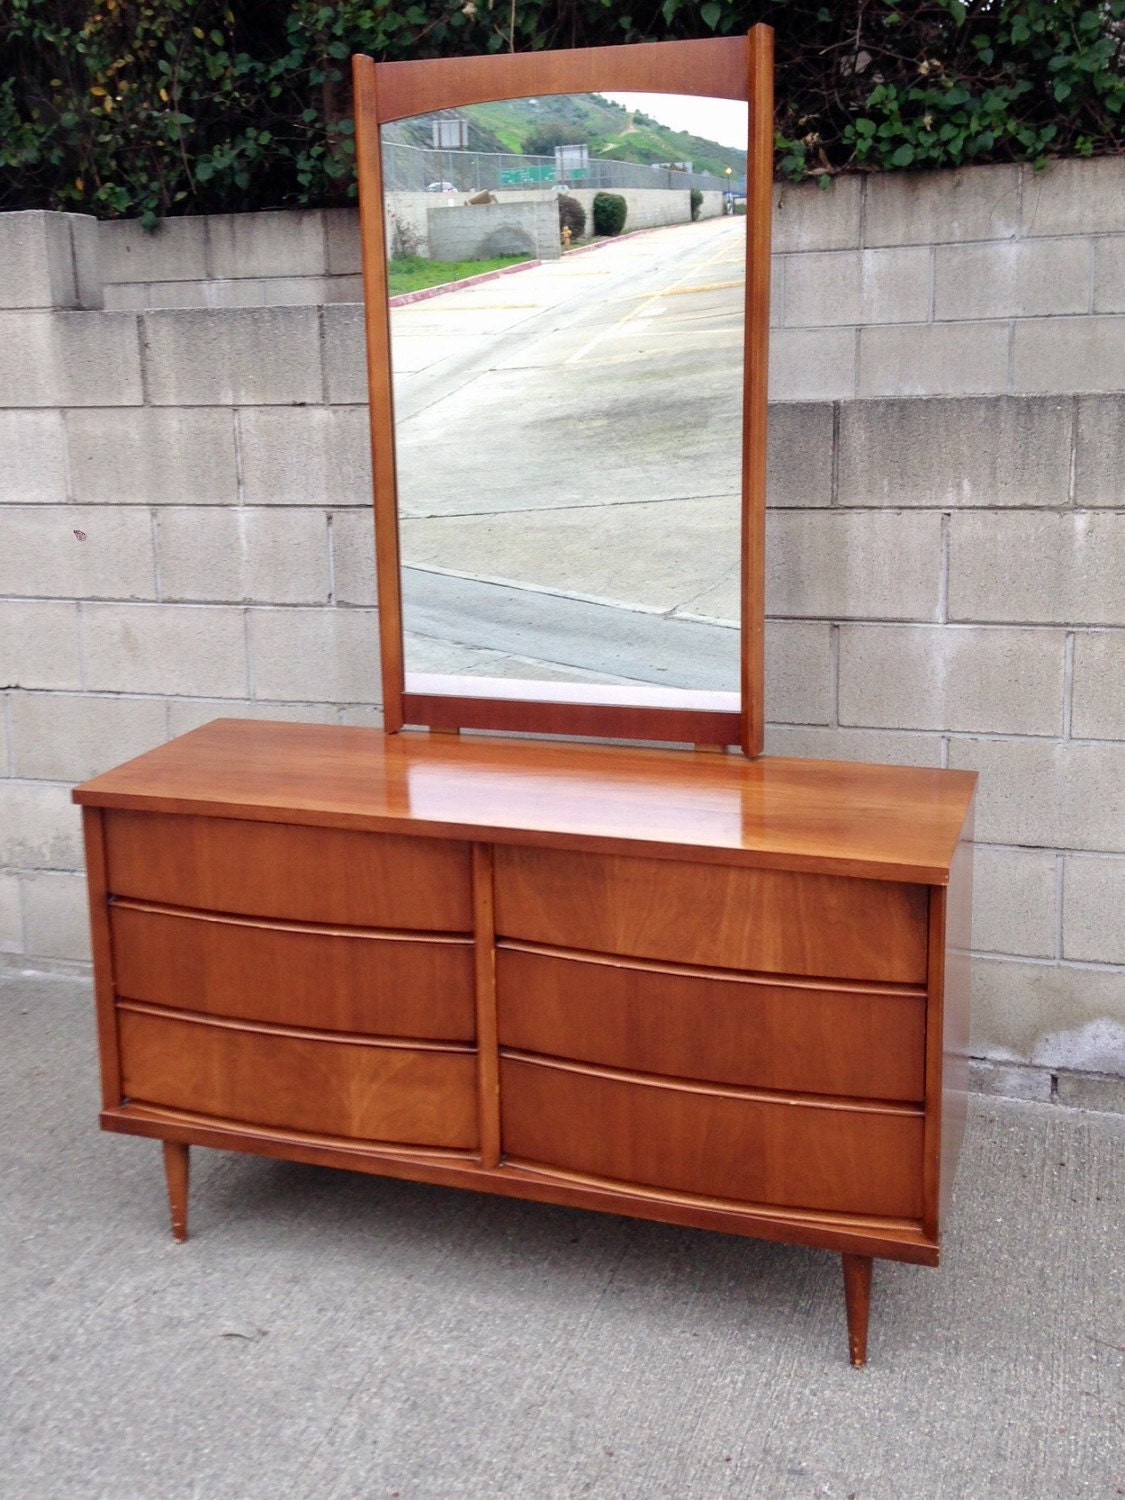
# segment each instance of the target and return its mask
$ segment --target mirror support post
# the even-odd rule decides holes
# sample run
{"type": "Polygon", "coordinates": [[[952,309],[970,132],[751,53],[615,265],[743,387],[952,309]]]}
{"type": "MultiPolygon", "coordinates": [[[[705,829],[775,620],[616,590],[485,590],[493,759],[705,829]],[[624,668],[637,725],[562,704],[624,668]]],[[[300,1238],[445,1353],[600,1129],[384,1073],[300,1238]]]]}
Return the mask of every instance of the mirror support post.
{"type": "Polygon", "coordinates": [[[766,497],[771,230],[774,116],[773,85],[773,31],[760,23],[750,30],[748,55],[749,135],[747,162],[747,221],[744,361],[746,369],[743,418],[741,658],[741,749],[749,758],[761,754],[764,738],[765,501],[766,497]]]}
{"type": "Polygon", "coordinates": [[[384,728],[391,734],[403,729],[404,670],[401,587],[399,567],[398,514],[394,446],[394,422],[385,224],[375,61],[366,55],[353,57],[354,111],[363,277],[372,464],[384,728]]]}

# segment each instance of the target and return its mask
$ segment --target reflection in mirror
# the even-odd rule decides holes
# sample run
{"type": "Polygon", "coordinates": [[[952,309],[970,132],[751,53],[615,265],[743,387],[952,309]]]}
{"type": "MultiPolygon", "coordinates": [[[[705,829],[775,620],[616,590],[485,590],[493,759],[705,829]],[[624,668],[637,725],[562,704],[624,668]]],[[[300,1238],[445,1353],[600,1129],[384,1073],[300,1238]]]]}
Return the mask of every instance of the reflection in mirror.
{"type": "Polygon", "coordinates": [[[398,122],[383,130],[406,671],[738,691],[739,537],[745,218],[738,212],[745,173],[746,105],[646,95],[643,110],[630,97],[588,95],[512,100],[398,122]],[[425,263],[483,262],[497,275],[411,301],[395,291],[435,273],[425,263]],[[599,237],[592,204],[597,192],[624,198],[627,216],[620,237],[599,237]],[[661,99],[691,112],[692,132],[662,125],[661,99]],[[570,247],[560,246],[560,203],[570,216],[570,247]],[[715,124],[714,104],[740,120],[715,124]]]}

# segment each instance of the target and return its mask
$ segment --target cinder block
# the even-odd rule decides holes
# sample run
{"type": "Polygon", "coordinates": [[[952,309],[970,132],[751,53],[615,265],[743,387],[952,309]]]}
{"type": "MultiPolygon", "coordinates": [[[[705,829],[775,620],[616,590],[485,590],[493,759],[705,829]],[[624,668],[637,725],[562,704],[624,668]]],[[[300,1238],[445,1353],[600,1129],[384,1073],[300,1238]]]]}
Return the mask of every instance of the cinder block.
{"type": "Polygon", "coordinates": [[[19,878],[15,872],[0,871],[0,953],[23,953],[25,948],[20,883],[19,878]]]}
{"type": "Polygon", "coordinates": [[[360,275],[362,271],[362,261],[358,209],[330,209],[323,212],[327,252],[327,271],[330,276],[351,276],[360,275]]]}
{"type": "Polygon", "coordinates": [[[65,503],[68,498],[67,488],[65,439],[61,412],[42,410],[0,410],[0,504],[42,504],[65,503]]]}
{"type": "Polygon", "coordinates": [[[839,660],[839,717],[842,725],[1046,735],[1061,733],[1063,720],[1065,633],[1061,630],[1013,629],[998,627],[918,626],[903,627],[872,624],[841,626],[839,660]]]}
{"type": "Polygon", "coordinates": [[[1077,738],[1125,740],[1125,631],[1080,631],[1075,634],[1072,688],[1072,711],[1071,734],[1077,738]]]}
{"type": "Polygon", "coordinates": [[[5,545],[0,550],[0,593],[19,596],[137,599],[155,597],[155,575],[150,521],[145,511],[109,507],[27,506],[13,512],[5,531],[5,545]]]}
{"type": "Polygon", "coordinates": [[[325,305],[340,304],[363,303],[364,293],[362,275],[329,277],[323,284],[323,300],[325,305]]]}
{"type": "Polygon", "coordinates": [[[770,721],[800,724],[828,724],[832,717],[831,625],[819,622],[771,621],[766,624],[765,714],[770,721]]]}
{"type": "Polygon", "coordinates": [[[1125,157],[1106,156],[1085,160],[1077,158],[1050,162],[1040,173],[1025,169],[1023,195],[1024,233],[1033,236],[1125,232],[1125,157]]]}
{"type": "Polygon", "coordinates": [[[977,1094],[1051,1104],[1053,1097],[1053,1075],[1050,1069],[1023,1064],[1000,1063],[978,1058],[969,1058],[969,1091],[977,1094]]]}
{"type": "Polygon", "coordinates": [[[326,517],[323,510],[174,507],[163,509],[158,517],[157,550],[162,599],[167,600],[327,604],[329,599],[329,542],[326,517]]]}
{"type": "Polygon", "coordinates": [[[370,507],[372,496],[368,415],[366,407],[312,407],[298,411],[251,407],[238,413],[244,501],[247,505],[320,505],[337,507],[351,505],[370,507]]]}
{"type": "Polygon", "coordinates": [[[100,505],[235,505],[239,499],[233,412],[217,408],[145,408],[85,409],[66,413],[71,483],[75,500],[100,505]]]}
{"type": "Polygon", "coordinates": [[[832,501],[834,411],[830,403],[777,402],[770,405],[768,423],[767,504],[780,507],[821,507],[830,505],[832,501]]]}
{"type": "Polygon", "coordinates": [[[320,703],[283,703],[246,700],[200,699],[174,699],[168,705],[171,736],[176,737],[220,718],[252,719],[262,721],[279,721],[325,723],[333,724],[339,721],[335,705],[320,703]]]}
{"type": "Polygon", "coordinates": [[[814,759],[859,761],[863,763],[939,767],[942,761],[942,741],[939,735],[898,733],[813,726],[766,725],[765,753],[779,756],[814,759]]]}
{"type": "Polygon", "coordinates": [[[799,254],[785,257],[785,325],[790,326],[847,325],[874,323],[926,322],[930,297],[929,246],[873,250],[799,254]]]}
{"type": "Polygon", "coordinates": [[[1100,510],[1066,513],[1022,512],[955,513],[950,522],[949,615],[951,620],[1102,625],[1125,625],[1125,514],[1100,510]]]}
{"type": "Polygon", "coordinates": [[[79,810],[70,803],[69,787],[40,781],[0,779],[0,866],[21,869],[77,869],[82,867],[82,855],[79,810]]]}
{"type": "Polygon", "coordinates": [[[335,512],[331,518],[331,537],[333,561],[333,599],[336,604],[370,606],[377,605],[377,590],[373,516],[370,509],[335,512]]]}
{"type": "MultiPolygon", "coordinates": [[[[322,305],[328,300],[327,291],[332,281],[326,277],[269,277],[253,283],[258,289],[255,305],[271,306],[322,305]]],[[[225,284],[236,287],[248,284],[240,282],[231,282],[225,284]]]]}
{"type": "Polygon", "coordinates": [[[784,252],[856,248],[860,242],[862,179],[857,176],[846,176],[833,179],[827,191],[812,183],[798,185],[787,183],[774,186],[772,229],[774,253],[784,252]]]}
{"type": "Polygon", "coordinates": [[[332,405],[366,403],[368,398],[363,306],[343,304],[325,308],[323,312],[324,342],[323,348],[325,400],[332,405]]]}
{"type": "Polygon", "coordinates": [[[10,699],[12,738],[12,775],[34,779],[76,782],[90,778],[163,742],[167,738],[165,705],[161,699],[55,693],[13,693],[10,699]]]}
{"type": "Polygon", "coordinates": [[[1067,392],[1119,392],[1125,388],[1125,315],[1023,320],[1015,323],[1014,342],[1013,388],[1016,393],[1067,392]]]}
{"type": "Polygon", "coordinates": [[[940,246],[935,251],[934,318],[963,320],[1086,313],[1090,305],[1092,273],[1091,245],[1088,239],[1071,239],[940,246]]]}
{"type": "Polygon", "coordinates": [[[1074,854],[1066,855],[1064,864],[1063,939],[1063,957],[1067,959],[1125,965],[1125,858],[1074,854]]]}
{"type": "Polygon", "coordinates": [[[1079,506],[1110,506],[1125,509],[1125,395],[1084,396],[1078,400],[1078,415],[1075,468],[1075,503],[1079,506]]]}
{"type": "Polygon", "coordinates": [[[201,216],[163,219],[153,231],[145,230],[137,220],[106,221],[100,224],[98,234],[101,271],[105,284],[147,282],[201,281],[208,277],[206,234],[206,219],[201,216]]]}
{"type": "Polygon", "coordinates": [[[317,308],[289,307],[285,308],[201,311],[157,311],[144,315],[148,387],[152,403],[157,406],[255,404],[300,405],[321,402],[322,392],[317,308]]]}
{"type": "Polygon", "coordinates": [[[856,332],[850,328],[831,329],[779,329],[771,336],[769,362],[770,394],[774,401],[827,401],[850,398],[855,394],[856,332]]]}
{"type": "MultiPolygon", "coordinates": [[[[1061,1069],[1056,1072],[1056,1099],[1059,1104],[1072,1108],[1119,1114],[1125,1113],[1125,1072],[1113,1074],[1061,1069]]],[[[1116,1055],[1119,1061],[1125,1060],[1125,1046],[1116,1055]]]]}
{"type": "Polygon", "coordinates": [[[0,601],[0,682],[4,687],[36,689],[78,689],[81,685],[81,664],[78,607],[74,602],[0,601]]]}
{"type": "Polygon", "coordinates": [[[45,872],[22,876],[26,926],[27,957],[85,961],[91,957],[88,896],[85,876],[80,873],[45,872]]]}
{"type": "Polygon", "coordinates": [[[319,210],[285,210],[208,216],[207,223],[210,256],[209,273],[218,278],[321,276],[328,270],[324,218],[319,210]]]}
{"type": "Polygon", "coordinates": [[[1119,236],[1095,240],[1094,298],[1093,311],[1100,313],[1125,312],[1125,233],[1119,236]]]}
{"type": "Polygon", "coordinates": [[[891,325],[860,328],[858,392],[862,396],[953,396],[1003,393],[1008,385],[1008,329],[1005,323],[971,322],[954,324],[891,325]]]}
{"type": "Polygon", "coordinates": [[[956,769],[975,769],[981,773],[977,805],[976,836],[984,842],[1109,852],[1125,852],[1125,745],[1063,742],[1029,739],[953,739],[949,743],[949,764],[956,769]]]}
{"type": "Polygon", "coordinates": [[[864,242],[867,246],[944,243],[1013,238],[1019,229],[1019,167],[998,165],[928,172],[873,174],[866,179],[864,242]]]}
{"type": "Polygon", "coordinates": [[[1005,848],[979,844],[974,848],[972,949],[978,951],[1044,958],[1056,957],[1057,921],[1057,857],[1053,851],[1005,848]]]}
{"type": "Polygon", "coordinates": [[[767,525],[767,612],[773,616],[810,616],[830,619],[861,618],[934,621],[938,618],[941,565],[941,518],[937,513],[788,511],[771,513],[767,525]]]}
{"type": "Polygon", "coordinates": [[[1048,1068],[1077,1067],[1110,1073],[1125,1071],[1125,971],[1089,969],[1063,964],[1006,961],[998,958],[978,957],[972,963],[972,1030],[970,1049],[974,1055],[991,1055],[1013,1061],[1025,1060],[1048,1068]]]}
{"type": "Polygon", "coordinates": [[[99,250],[100,238],[98,221],[91,216],[76,214],[69,215],[78,306],[90,310],[100,310],[105,306],[104,286],[102,281],[99,250]]]}
{"type": "Polygon", "coordinates": [[[326,701],[330,703],[373,703],[381,700],[376,610],[336,609],[314,610],[294,608],[284,610],[256,609],[249,613],[254,697],[284,701],[326,701]]]}
{"type": "Polygon", "coordinates": [[[70,214],[34,210],[0,213],[0,308],[75,308],[81,306],[76,280],[70,214]]]}
{"type": "Polygon", "coordinates": [[[88,689],[94,691],[245,698],[248,694],[244,615],[242,608],[211,605],[92,605],[83,606],[82,619],[88,689]]]}
{"type": "Polygon", "coordinates": [[[381,729],[384,725],[384,715],[381,706],[353,705],[346,705],[339,710],[339,721],[342,725],[381,729]]]}
{"type": "Polygon", "coordinates": [[[842,405],[840,414],[838,477],[838,503],[843,506],[901,505],[934,507],[1061,506],[1068,504],[1071,460],[1072,401],[1064,398],[993,397],[856,401],[842,405]]]}
{"type": "Polygon", "coordinates": [[[125,406],[141,405],[142,393],[137,319],[132,314],[108,312],[8,312],[0,312],[0,407],[125,406]]]}

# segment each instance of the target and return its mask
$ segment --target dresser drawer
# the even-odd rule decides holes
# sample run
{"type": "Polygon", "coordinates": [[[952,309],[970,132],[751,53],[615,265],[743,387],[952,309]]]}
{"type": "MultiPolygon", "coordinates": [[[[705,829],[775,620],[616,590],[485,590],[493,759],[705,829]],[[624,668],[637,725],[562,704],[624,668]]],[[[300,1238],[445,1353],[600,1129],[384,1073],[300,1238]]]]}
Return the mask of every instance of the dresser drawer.
{"type": "Polygon", "coordinates": [[[120,1003],[117,1007],[124,1097],[133,1101],[267,1127],[364,1140],[467,1149],[478,1144],[475,1055],[466,1049],[379,1044],[294,1031],[258,1029],[233,1023],[184,1017],[120,1003]]]}
{"type": "Polygon", "coordinates": [[[270,924],[263,920],[158,911],[128,904],[113,904],[110,909],[116,993],[123,998],[210,1014],[286,1025],[378,1035],[470,1042],[475,1032],[473,954],[470,938],[407,936],[270,924]]]}
{"type": "Polygon", "coordinates": [[[111,811],[105,813],[108,889],[111,895],[134,897],[149,902],[297,921],[464,933],[472,930],[470,851],[466,843],[232,819],[111,811]]]}
{"type": "Polygon", "coordinates": [[[922,1116],[904,1105],[857,1107],[811,1103],[638,1078],[575,1066],[501,1055],[502,1144],[506,1157],[609,1180],[746,1203],[912,1220],[921,1218],[922,1116]]]}
{"type": "Polygon", "coordinates": [[[541,944],[688,964],[810,976],[923,984],[926,978],[928,890],[925,886],[730,866],[501,846],[495,854],[496,927],[498,936],[541,944]]]}
{"type": "Polygon", "coordinates": [[[924,1090],[925,995],[919,990],[772,981],[729,973],[676,970],[651,964],[503,946],[497,953],[497,994],[500,1045],[518,1050],[642,1072],[751,1087],[891,1100],[921,1101],[924,1090]]]}

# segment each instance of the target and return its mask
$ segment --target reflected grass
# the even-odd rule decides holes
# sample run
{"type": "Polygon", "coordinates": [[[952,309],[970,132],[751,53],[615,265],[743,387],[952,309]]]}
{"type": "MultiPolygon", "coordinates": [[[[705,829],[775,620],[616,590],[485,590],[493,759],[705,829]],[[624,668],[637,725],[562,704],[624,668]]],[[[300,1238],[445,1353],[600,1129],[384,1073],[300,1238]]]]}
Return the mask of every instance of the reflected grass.
{"type": "Polygon", "coordinates": [[[390,295],[394,296],[448,283],[496,270],[527,260],[526,256],[515,255],[453,262],[433,261],[420,256],[398,257],[388,262],[388,282],[390,295]]]}

